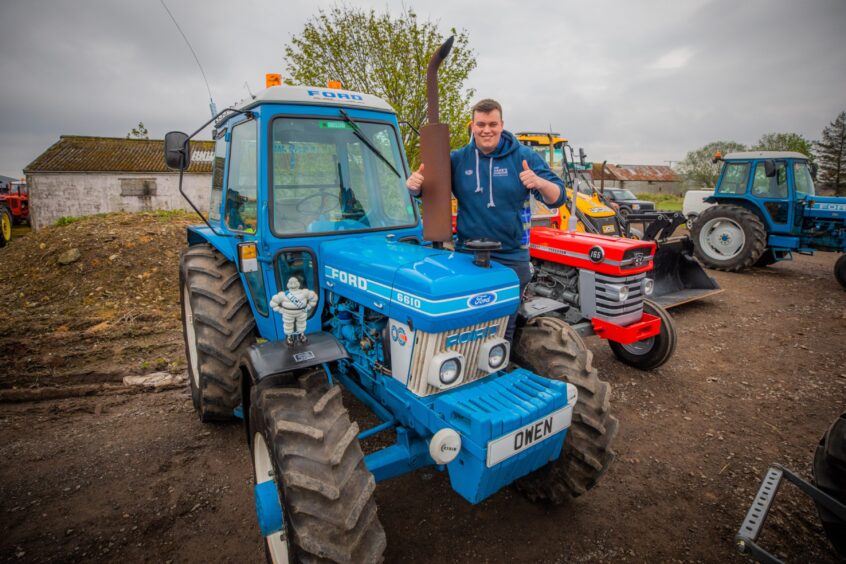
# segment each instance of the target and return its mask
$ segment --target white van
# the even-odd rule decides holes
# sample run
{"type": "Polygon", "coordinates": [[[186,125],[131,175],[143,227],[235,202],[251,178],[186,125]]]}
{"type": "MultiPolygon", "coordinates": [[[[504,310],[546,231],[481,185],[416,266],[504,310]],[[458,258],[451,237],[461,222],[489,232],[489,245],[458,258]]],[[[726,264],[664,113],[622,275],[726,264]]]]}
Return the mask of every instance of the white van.
{"type": "Polygon", "coordinates": [[[704,202],[704,199],[714,195],[714,190],[688,190],[685,194],[682,211],[687,220],[687,229],[692,230],[693,225],[700,214],[707,208],[715,204],[704,202]]]}

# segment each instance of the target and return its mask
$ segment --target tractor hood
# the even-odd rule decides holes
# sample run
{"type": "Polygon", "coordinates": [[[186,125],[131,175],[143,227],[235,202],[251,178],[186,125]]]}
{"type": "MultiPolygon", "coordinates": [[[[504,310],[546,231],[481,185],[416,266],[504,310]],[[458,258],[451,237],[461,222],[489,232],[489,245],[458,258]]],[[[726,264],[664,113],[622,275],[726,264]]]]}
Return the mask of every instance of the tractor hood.
{"type": "Polygon", "coordinates": [[[818,218],[846,218],[846,198],[816,196],[812,196],[807,199],[808,207],[808,211],[807,216],[818,218]]]}
{"type": "Polygon", "coordinates": [[[321,244],[320,254],[322,258],[321,285],[327,290],[348,298],[399,321],[428,332],[438,332],[463,327],[514,314],[519,304],[519,280],[511,269],[495,263],[489,268],[482,268],[473,264],[473,256],[398,241],[392,236],[373,235],[359,238],[346,238],[321,244]]]}

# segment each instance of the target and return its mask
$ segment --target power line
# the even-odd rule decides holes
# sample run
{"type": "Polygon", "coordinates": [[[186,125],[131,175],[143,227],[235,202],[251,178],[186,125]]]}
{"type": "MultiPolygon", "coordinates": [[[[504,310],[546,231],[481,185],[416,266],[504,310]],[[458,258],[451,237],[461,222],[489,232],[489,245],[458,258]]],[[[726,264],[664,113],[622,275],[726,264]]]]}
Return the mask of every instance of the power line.
{"type": "Polygon", "coordinates": [[[212,95],[206,75],[197,55],[184,32],[181,28],[173,15],[166,5],[164,0],[159,1],[171,19],[186,43],[194,58],[200,70],[208,92],[210,100],[210,108],[212,116],[216,115],[216,107],[214,103],[212,95]]]}

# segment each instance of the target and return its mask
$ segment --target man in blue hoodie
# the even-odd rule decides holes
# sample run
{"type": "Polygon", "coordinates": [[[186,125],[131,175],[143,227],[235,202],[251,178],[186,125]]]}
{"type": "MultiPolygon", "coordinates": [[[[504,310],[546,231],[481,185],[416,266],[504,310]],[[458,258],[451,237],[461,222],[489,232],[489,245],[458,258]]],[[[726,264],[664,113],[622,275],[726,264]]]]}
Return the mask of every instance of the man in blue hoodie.
{"type": "MultiPolygon", "coordinates": [[[[501,104],[487,98],[473,106],[470,144],[451,152],[452,192],[458,202],[457,229],[457,250],[462,251],[465,241],[484,238],[502,243],[502,249],[492,253],[492,259],[515,270],[520,282],[521,296],[531,278],[530,260],[528,247],[531,222],[530,193],[550,207],[559,207],[565,203],[566,197],[563,181],[552,172],[542,158],[530,148],[520,144],[513,134],[504,130],[501,104]]],[[[424,178],[424,164],[406,180],[408,189],[415,196],[420,194],[424,178]]],[[[516,324],[516,314],[510,317],[505,337],[512,340],[516,324]]]]}

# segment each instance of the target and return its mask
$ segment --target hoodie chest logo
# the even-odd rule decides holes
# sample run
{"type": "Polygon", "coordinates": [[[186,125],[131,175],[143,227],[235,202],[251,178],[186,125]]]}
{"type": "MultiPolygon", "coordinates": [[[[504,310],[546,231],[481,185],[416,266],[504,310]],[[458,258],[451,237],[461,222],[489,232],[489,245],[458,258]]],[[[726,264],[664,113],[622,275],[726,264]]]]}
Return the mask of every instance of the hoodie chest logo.
{"type": "Polygon", "coordinates": [[[508,169],[505,167],[494,166],[493,169],[492,176],[495,177],[501,177],[508,176],[508,169]]]}
{"type": "Polygon", "coordinates": [[[472,176],[474,171],[471,169],[466,169],[465,171],[465,175],[470,176],[472,176]]]}

